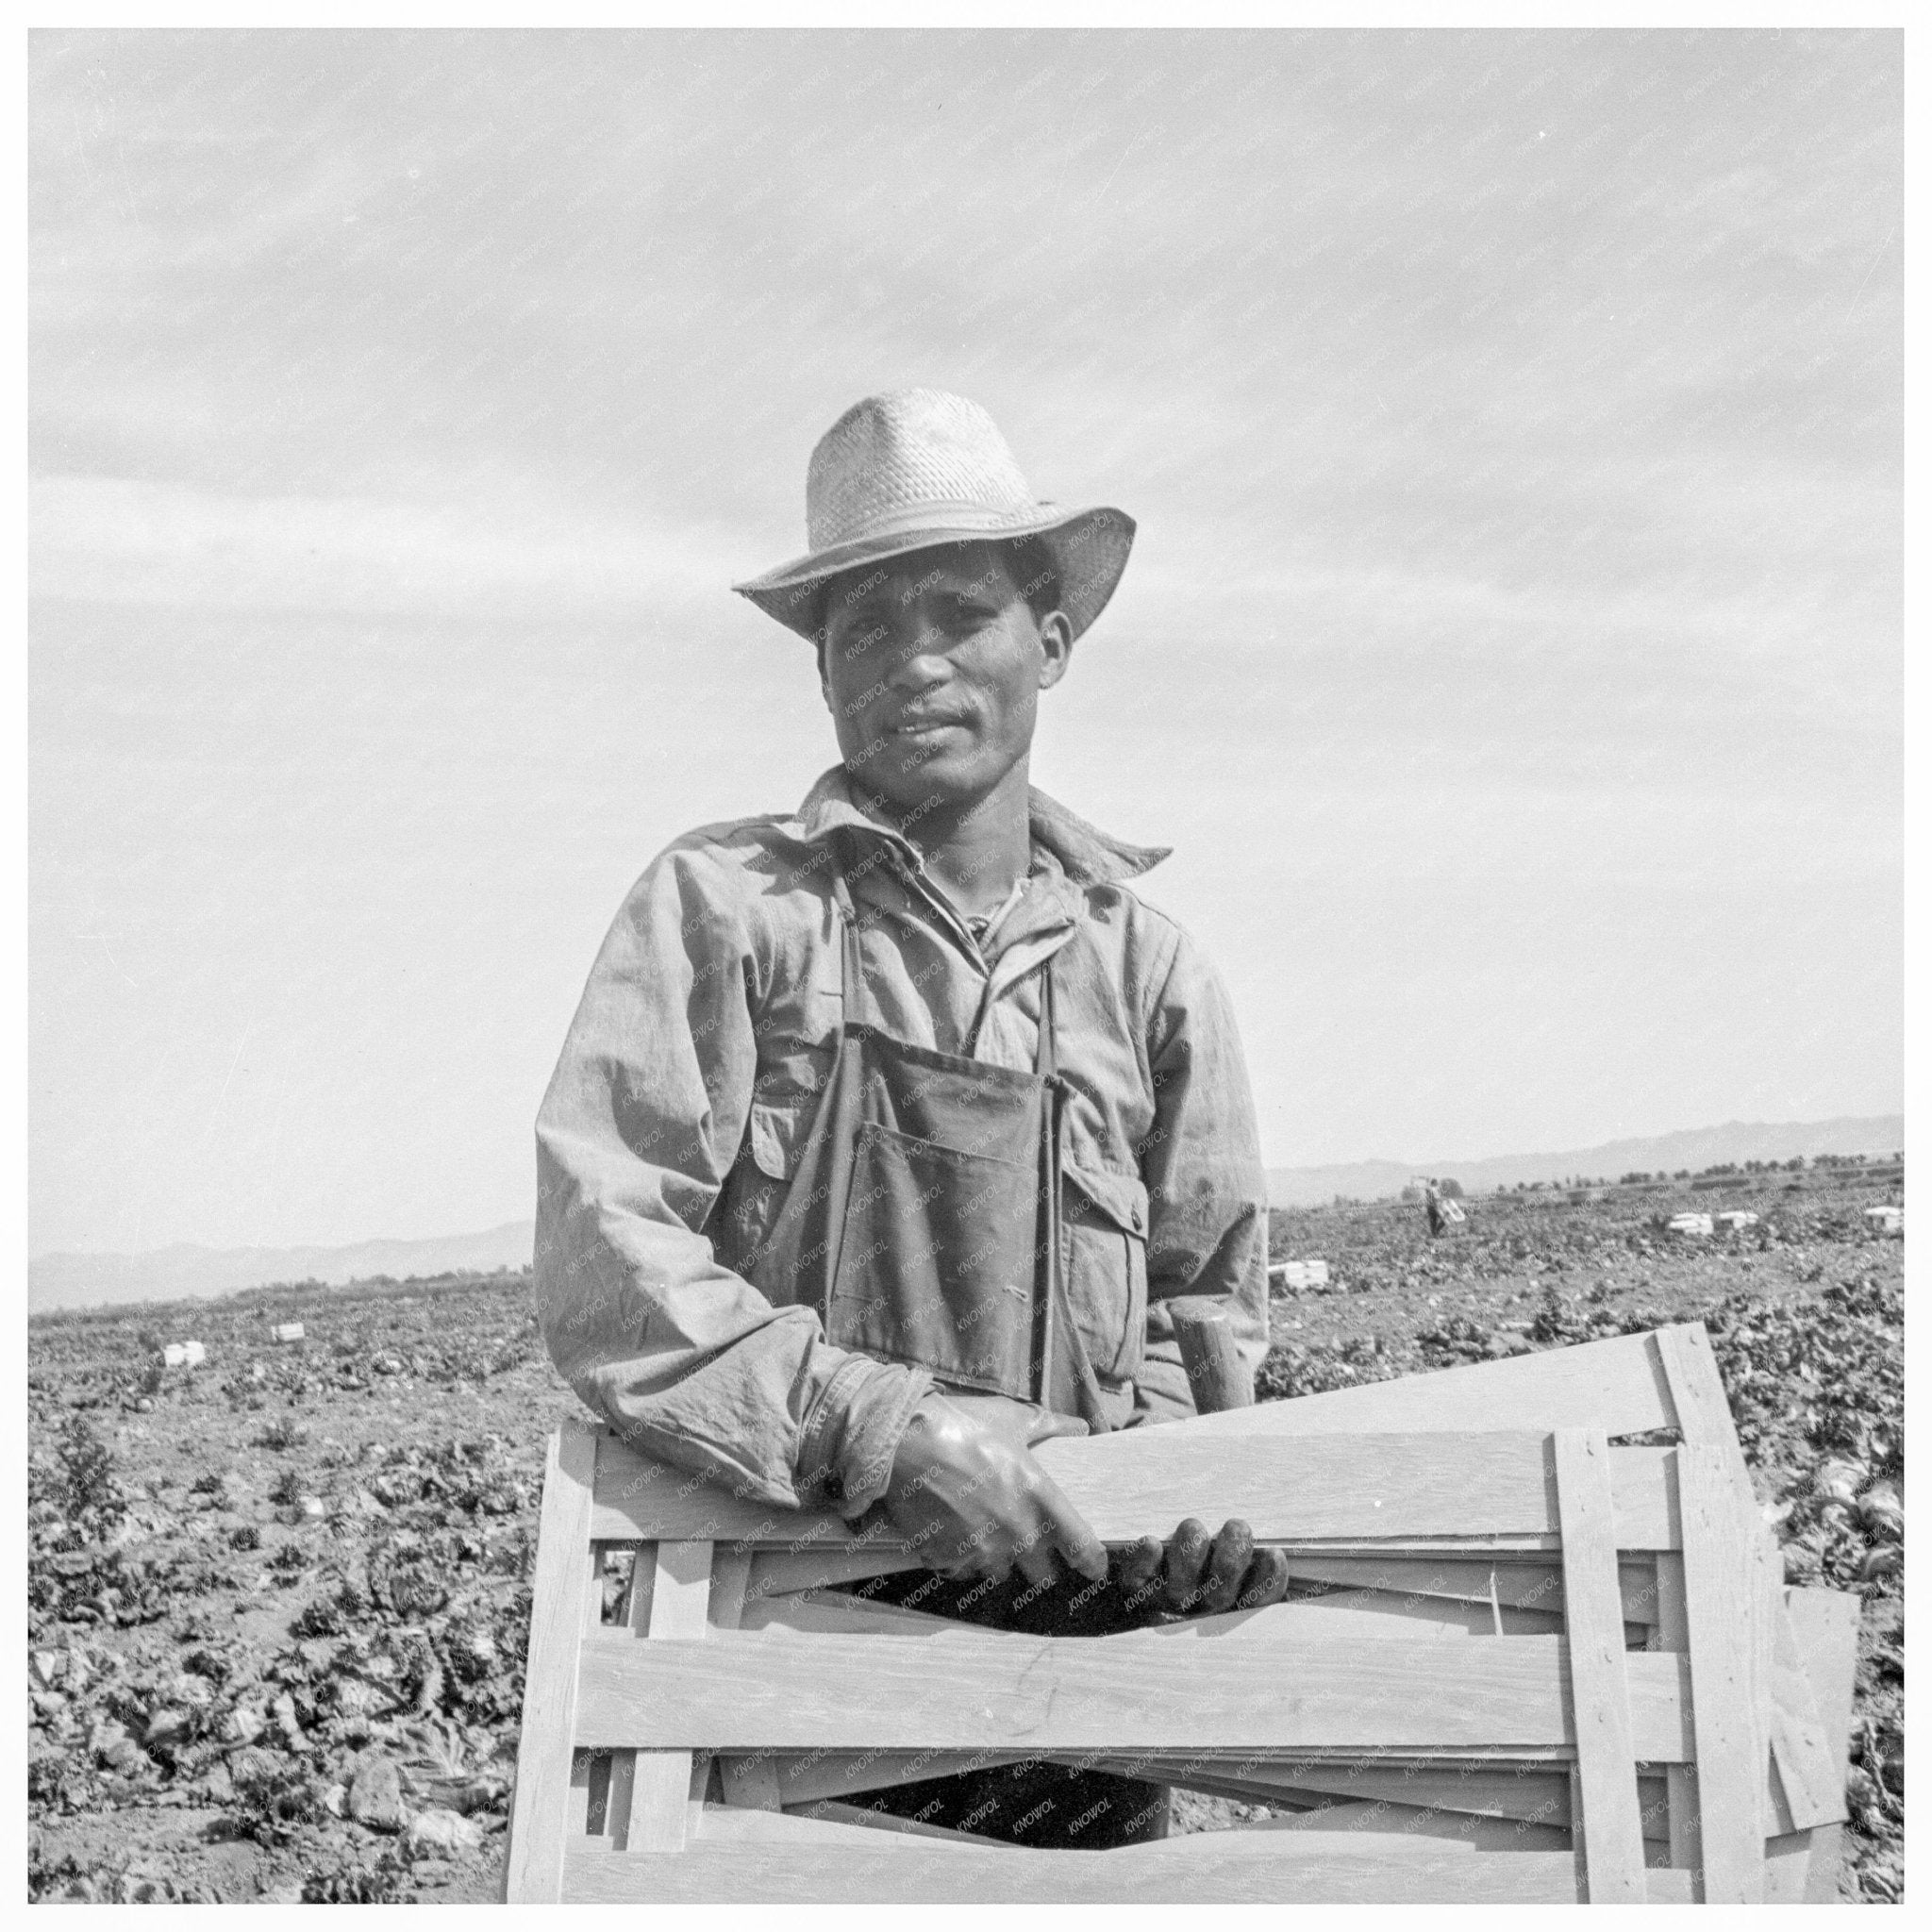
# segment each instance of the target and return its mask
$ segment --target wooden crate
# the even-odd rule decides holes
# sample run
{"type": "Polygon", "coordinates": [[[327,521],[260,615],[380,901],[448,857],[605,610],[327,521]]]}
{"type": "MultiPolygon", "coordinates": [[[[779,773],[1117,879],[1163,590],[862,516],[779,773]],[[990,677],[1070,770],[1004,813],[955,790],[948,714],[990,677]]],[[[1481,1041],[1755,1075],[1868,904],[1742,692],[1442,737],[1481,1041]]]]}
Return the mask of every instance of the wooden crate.
{"type": "Polygon", "coordinates": [[[1118,1435],[1042,1444],[1040,1457],[1105,1541],[1122,1545],[1181,1520],[1241,1517],[1291,1557],[1298,1597],[1277,1607],[1096,1640],[996,1633],[848,1598],[826,1586],[912,1565],[905,1548],[825,1516],[774,1510],[642,1459],[608,1433],[572,1426],[551,1441],[506,1894],[509,1899],[824,1900],[1746,1901],[1829,1896],[1841,1794],[1857,1601],[1781,1590],[1701,1329],[1679,1329],[1118,1435]],[[852,1793],[1024,1757],[1089,1765],[1299,1809],[1270,1824],[1107,1851],[1039,1852],[913,1824],[845,1804],[852,1793]],[[612,1546],[636,1550],[633,1579],[613,1623],[604,1618],[601,1564],[612,1546]],[[1669,1428],[1684,1438],[1673,1446],[1612,1447],[1607,1436],[1669,1428]]]}

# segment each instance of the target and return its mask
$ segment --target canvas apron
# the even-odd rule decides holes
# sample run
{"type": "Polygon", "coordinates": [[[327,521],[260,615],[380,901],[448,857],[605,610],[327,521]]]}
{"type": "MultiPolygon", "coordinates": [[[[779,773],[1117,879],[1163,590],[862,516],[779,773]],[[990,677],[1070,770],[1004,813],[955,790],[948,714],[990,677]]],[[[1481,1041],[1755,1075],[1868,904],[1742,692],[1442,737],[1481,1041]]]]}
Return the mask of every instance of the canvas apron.
{"type": "Polygon", "coordinates": [[[1065,1299],[1059,1138],[1065,1086],[1057,1065],[1051,958],[1043,965],[1039,1041],[1031,1073],[902,1041],[887,1029],[864,982],[856,910],[843,876],[832,884],[841,928],[841,1014],[832,1064],[779,1214],[744,1273],[772,1301],[817,1307],[830,1343],[877,1358],[924,1366],[944,1386],[1041,1404],[1105,1430],[1100,1391],[1065,1299]]]}

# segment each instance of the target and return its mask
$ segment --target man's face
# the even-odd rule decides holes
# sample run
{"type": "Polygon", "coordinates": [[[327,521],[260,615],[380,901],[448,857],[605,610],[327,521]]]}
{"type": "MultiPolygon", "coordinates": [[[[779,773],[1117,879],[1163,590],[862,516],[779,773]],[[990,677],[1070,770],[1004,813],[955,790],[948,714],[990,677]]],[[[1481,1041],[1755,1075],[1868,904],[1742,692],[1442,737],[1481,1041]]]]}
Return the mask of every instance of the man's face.
{"type": "Polygon", "coordinates": [[[921,552],[835,579],[828,591],[823,687],[845,764],[865,786],[905,812],[940,801],[971,802],[988,794],[1026,754],[1033,735],[1039,692],[1059,680],[1071,651],[1069,625],[1060,612],[1037,620],[1012,576],[1006,551],[989,543],[921,552]]]}

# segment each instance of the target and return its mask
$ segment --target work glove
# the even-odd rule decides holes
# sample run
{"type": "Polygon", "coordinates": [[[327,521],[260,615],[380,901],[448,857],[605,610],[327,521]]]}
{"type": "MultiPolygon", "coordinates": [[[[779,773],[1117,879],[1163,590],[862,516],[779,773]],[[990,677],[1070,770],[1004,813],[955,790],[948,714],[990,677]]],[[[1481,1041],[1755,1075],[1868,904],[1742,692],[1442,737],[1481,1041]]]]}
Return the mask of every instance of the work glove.
{"type": "Polygon", "coordinates": [[[924,1565],[950,1578],[1005,1578],[1016,1565],[1029,1582],[1045,1588],[1055,1578],[1057,1556],[1076,1573],[1097,1583],[1108,1575],[1107,1548],[1030,1453],[1031,1445],[1052,1436],[1085,1433],[1085,1423],[1000,1397],[950,1397],[935,1392],[919,1402],[901,1439],[879,1507],[924,1565]]]}
{"type": "Polygon", "coordinates": [[[1152,1536],[1141,1539],[1128,1553],[1121,1569],[1121,1588],[1130,1602],[1183,1614],[1202,1615],[1263,1607],[1280,1602],[1288,1591],[1289,1574],[1286,1555],[1272,1546],[1257,1549],[1249,1524],[1238,1519],[1230,1520],[1213,1536],[1198,1519],[1184,1519],[1165,1543],[1152,1536]]]}

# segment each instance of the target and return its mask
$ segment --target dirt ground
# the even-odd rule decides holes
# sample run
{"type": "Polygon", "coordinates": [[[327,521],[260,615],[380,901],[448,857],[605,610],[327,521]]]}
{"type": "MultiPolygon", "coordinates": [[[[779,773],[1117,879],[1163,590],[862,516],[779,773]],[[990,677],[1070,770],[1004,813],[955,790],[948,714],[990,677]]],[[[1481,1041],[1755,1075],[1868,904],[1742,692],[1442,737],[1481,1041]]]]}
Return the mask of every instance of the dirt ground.
{"type": "MultiPolygon", "coordinates": [[[[495,1898],[503,1862],[544,1436],[576,1407],[542,1350],[525,1274],[257,1291],[224,1300],[39,1318],[30,1324],[29,1899],[367,1902],[495,1898]],[[165,1366],[162,1346],[194,1340],[207,1350],[199,1365],[165,1366]],[[305,1340],[278,1343],[275,1326],[294,1321],[305,1340]]],[[[1779,1524],[1789,1579],[1858,1591],[1865,1599],[1844,1897],[1903,1899],[1903,1241],[1875,1232],[1862,1209],[1900,1196],[1896,1179],[1817,1172],[1732,1181],[1718,1189],[1615,1190],[1577,1204],[1552,1191],[1472,1200],[1463,1227],[1431,1241],[1416,1206],[1343,1206],[1272,1215],[1273,1254],[1330,1263],[1325,1290],[1277,1295],[1262,1396],[1275,1398],[1697,1317],[1707,1321],[1765,1508],[1779,1524]],[[1756,1211],[1757,1225],[1706,1239],[1667,1234],[1662,1220],[1690,1208],[1756,1211]]],[[[1230,1807],[1180,1793],[1176,1829],[1220,1826],[1230,1807]]]]}

